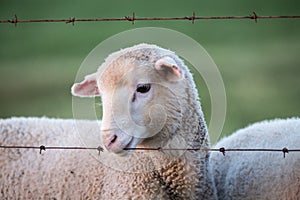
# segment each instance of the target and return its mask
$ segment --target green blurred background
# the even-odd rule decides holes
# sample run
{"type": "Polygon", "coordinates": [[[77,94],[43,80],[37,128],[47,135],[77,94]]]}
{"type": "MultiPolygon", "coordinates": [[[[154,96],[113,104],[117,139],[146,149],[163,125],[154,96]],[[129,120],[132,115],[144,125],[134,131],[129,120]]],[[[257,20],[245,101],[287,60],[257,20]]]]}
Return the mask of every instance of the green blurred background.
{"type": "MultiPolygon", "coordinates": [[[[198,41],[209,53],[219,68],[225,84],[227,97],[227,115],[223,134],[229,134],[233,131],[248,124],[265,119],[300,116],[300,19],[260,19],[257,24],[252,20],[209,20],[195,21],[194,25],[189,21],[136,21],[134,25],[129,22],[94,22],[70,24],[58,23],[18,24],[15,28],[14,24],[0,24],[0,118],[5,118],[13,116],[42,116],[66,118],[72,118],[72,99],[70,93],[70,88],[75,78],[77,70],[88,53],[99,43],[109,37],[122,31],[140,27],[161,27],[173,29],[181,32],[198,41]]],[[[65,1],[57,0],[48,1],[20,0],[0,0],[0,19],[13,19],[15,14],[21,19],[67,19],[71,17],[81,18],[110,17],[122,17],[130,15],[134,11],[137,17],[174,17],[191,15],[194,10],[197,15],[205,16],[214,15],[250,15],[254,11],[259,15],[300,15],[300,2],[296,0],[276,0],[272,1],[250,0],[246,1],[236,0],[219,1],[215,0],[206,1],[202,0],[178,1],[171,0],[149,1],[136,0],[120,1],[95,1],[69,0],[65,1]]],[[[203,108],[208,120],[210,115],[210,102],[209,95],[201,77],[198,82],[203,108]]]]}

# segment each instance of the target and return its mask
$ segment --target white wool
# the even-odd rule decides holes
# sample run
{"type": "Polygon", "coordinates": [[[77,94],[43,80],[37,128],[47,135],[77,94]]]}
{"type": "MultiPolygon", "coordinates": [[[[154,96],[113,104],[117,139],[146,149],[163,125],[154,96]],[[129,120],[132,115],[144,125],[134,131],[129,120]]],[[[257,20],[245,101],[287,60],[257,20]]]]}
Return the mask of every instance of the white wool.
{"type": "MultiPolygon", "coordinates": [[[[230,199],[281,199],[298,200],[300,197],[300,153],[294,152],[288,153],[283,159],[283,153],[277,152],[226,152],[225,157],[220,153],[215,152],[211,154],[210,163],[213,169],[217,191],[219,199],[229,200],[230,199]]],[[[223,139],[214,146],[217,148],[252,148],[282,149],[285,147],[289,149],[300,149],[300,118],[292,118],[284,120],[278,119],[270,121],[265,121],[248,126],[223,139]]]]}
{"type": "MultiPolygon", "coordinates": [[[[99,177],[97,166],[103,166],[86,151],[78,150],[44,150],[40,156],[39,150],[33,149],[1,149],[0,164],[0,178],[1,198],[6,199],[35,199],[39,198],[44,199],[65,199],[65,197],[69,197],[73,199],[87,198],[97,194],[93,185],[98,183],[94,180],[99,177]]],[[[45,145],[46,146],[83,146],[77,134],[78,130],[76,126],[80,126],[83,131],[90,132],[96,132],[99,128],[98,122],[82,121],[66,120],[60,119],[36,118],[12,118],[0,120],[0,144],[8,146],[12,145],[35,146],[45,145]]]]}
{"type": "Polygon", "coordinates": [[[14,149],[1,150],[0,159],[1,197],[11,199],[25,198],[60,199],[216,199],[215,188],[208,163],[209,153],[197,151],[134,151],[130,153],[123,151],[124,147],[163,147],[176,148],[180,147],[189,148],[209,147],[209,137],[194,82],[191,74],[180,58],[173,52],[161,48],[154,45],[142,44],[113,53],[109,56],[96,73],[86,76],[85,80],[80,83],[76,83],[72,88],[73,95],[90,97],[100,95],[103,103],[103,122],[82,121],[40,118],[14,118],[0,121],[0,145],[35,145],[56,146],[73,146],[82,145],[77,133],[78,131],[86,133],[86,137],[96,145],[100,144],[105,147],[106,151],[98,156],[96,151],[91,157],[87,151],[73,150],[46,150],[41,156],[36,150],[14,149]],[[136,92],[136,88],[141,84],[151,83],[151,91],[143,93],[136,92]],[[128,114],[125,108],[129,105],[132,112],[132,117],[139,125],[126,121],[128,114]],[[120,126],[117,122],[118,118],[126,122],[120,126]]]}

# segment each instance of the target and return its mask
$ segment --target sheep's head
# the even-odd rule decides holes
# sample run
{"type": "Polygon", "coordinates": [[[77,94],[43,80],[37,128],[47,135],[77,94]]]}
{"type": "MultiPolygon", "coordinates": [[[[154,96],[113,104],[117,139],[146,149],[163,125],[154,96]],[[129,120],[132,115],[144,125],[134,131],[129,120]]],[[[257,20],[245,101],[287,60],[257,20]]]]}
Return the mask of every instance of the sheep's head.
{"type": "Polygon", "coordinates": [[[96,73],[86,76],[82,82],[74,84],[72,88],[72,94],[76,96],[87,97],[101,96],[103,108],[103,117],[101,127],[102,141],[106,150],[119,155],[125,155],[131,152],[123,148],[134,148],[138,146],[151,147],[158,147],[166,144],[180,123],[181,112],[180,99],[185,90],[183,68],[183,62],[171,52],[152,45],[145,45],[143,46],[138,48],[136,47],[128,48],[115,53],[108,57],[96,73]]]}

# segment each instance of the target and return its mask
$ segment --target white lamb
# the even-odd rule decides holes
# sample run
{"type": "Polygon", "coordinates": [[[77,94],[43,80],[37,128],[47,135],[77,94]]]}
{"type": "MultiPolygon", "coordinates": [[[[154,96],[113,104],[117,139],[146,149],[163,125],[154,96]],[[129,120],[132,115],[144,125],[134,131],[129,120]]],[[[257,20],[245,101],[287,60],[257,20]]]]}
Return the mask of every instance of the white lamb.
{"type": "MultiPolygon", "coordinates": [[[[226,152],[224,157],[221,153],[215,152],[211,154],[210,163],[213,169],[217,191],[218,198],[226,200],[233,199],[257,199],[300,200],[300,152],[290,152],[283,157],[283,153],[277,152],[226,152]]],[[[300,149],[300,118],[292,118],[285,120],[277,120],[260,122],[240,130],[228,137],[223,139],[215,145],[218,148],[253,148],[282,149],[285,147],[288,149],[300,149]]]]}
{"type": "Polygon", "coordinates": [[[41,155],[33,150],[17,149],[1,149],[0,160],[0,178],[1,198],[6,199],[173,199],[216,199],[216,193],[208,162],[210,153],[197,151],[129,151],[124,148],[144,147],[189,148],[209,147],[209,137],[193,79],[188,69],[175,53],[153,45],[141,44],[111,54],[100,67],[97,72],[86,77],[84,81],[74,84],[71,91],[74,95],[91,97],[101,95],[103,107],[103,119],[100,126],[97,121],[85,121],[37,118],[17,118],[0,120],[0,145],[16,145],[77,146],[81,144],[80,139],[76,137],[76,131],[85,132],[93,143],[101,145],[101,139],[106,151],[98,156],[90,156],[86,151],[76,150],[47,150],[41,155]]]}

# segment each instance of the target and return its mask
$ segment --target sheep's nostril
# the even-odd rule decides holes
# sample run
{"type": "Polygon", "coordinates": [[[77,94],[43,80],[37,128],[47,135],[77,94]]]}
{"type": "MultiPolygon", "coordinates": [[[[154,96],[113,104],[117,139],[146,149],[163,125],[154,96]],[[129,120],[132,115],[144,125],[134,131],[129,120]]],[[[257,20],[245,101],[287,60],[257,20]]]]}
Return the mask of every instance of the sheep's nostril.
{"type": "Polygon", "coordinates": [[[117,138],[117,136],[115,135],[112,136],[106,139],[106,142],[104,144],[107,150],[108,148],[108,151],[115,142],[116,142],[117,138]]]}
{"type": "Polygon", "coordinates": [[[117,137],[118,136],[114,135],[111,140],[110,143],[111,144],[112,144],[116,141],[117,137]]]}

